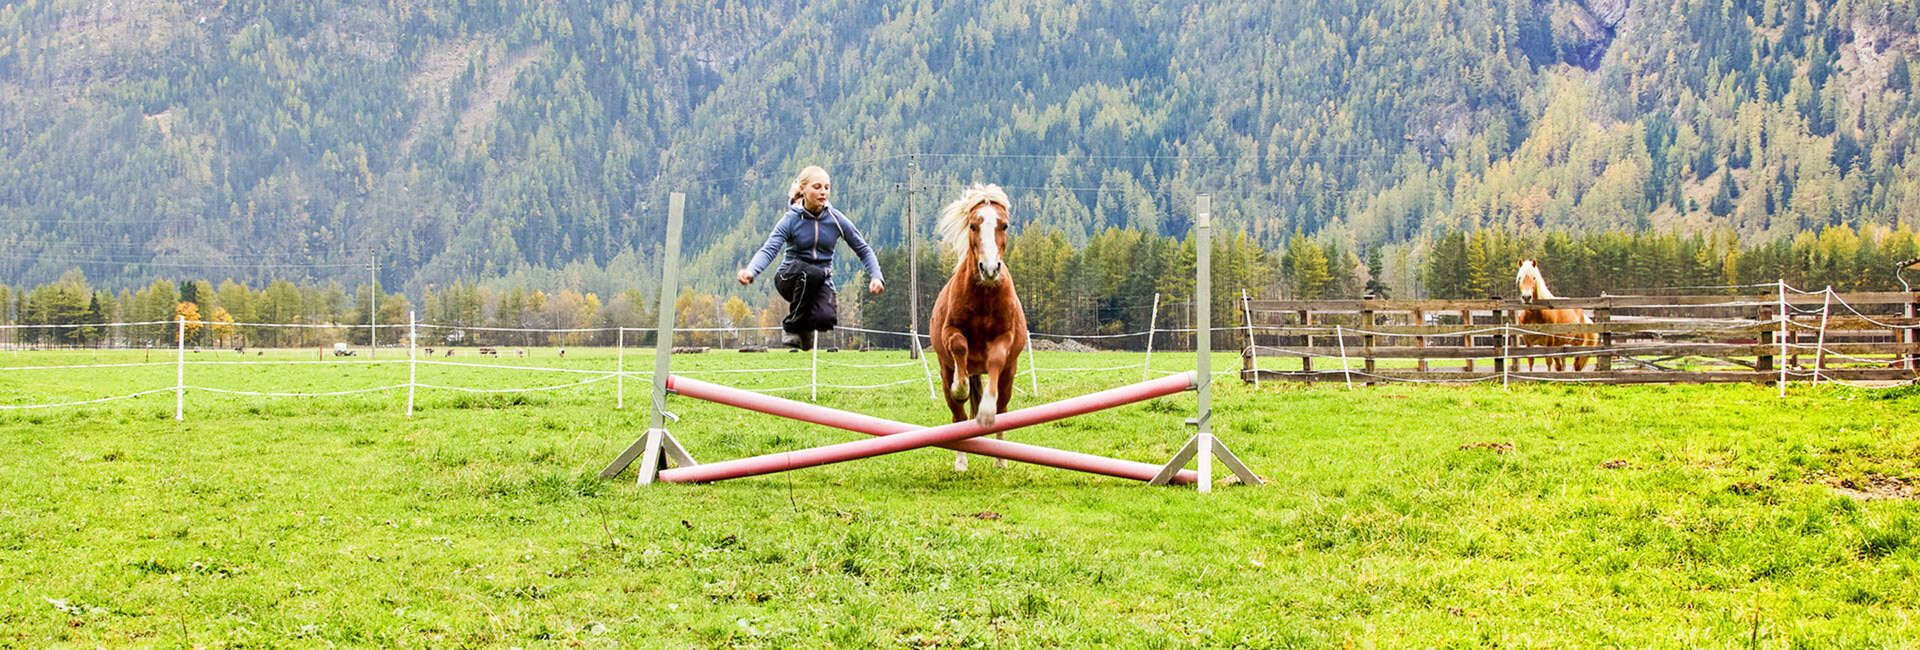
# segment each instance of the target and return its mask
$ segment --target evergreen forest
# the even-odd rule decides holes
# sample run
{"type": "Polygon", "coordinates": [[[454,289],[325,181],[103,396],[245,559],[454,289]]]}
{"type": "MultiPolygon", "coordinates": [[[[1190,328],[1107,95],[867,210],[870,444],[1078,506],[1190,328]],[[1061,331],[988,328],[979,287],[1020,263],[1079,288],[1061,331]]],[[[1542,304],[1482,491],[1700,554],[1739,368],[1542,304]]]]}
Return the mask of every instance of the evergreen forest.
{"type": "MultiPolygon", "coordinates": [[[[1892,262],[1913,256],[1920,201],[1913,60],[1920,46],[1920,4],[1894,0],[1487,0],[1152,3],[1124,0],[999,2],[362,0],[305,2],[28,0],[0,5],[0,291],[11,323],[170,317],[185,303],[269,322],[359,322],[369,310],[447,309],[445,322],[584,321],[645,317],[670,191],[688,194],[685,278],[716,321],[760,319],[772,292],[729,282],[784,207],[787,183],[803,164],[823,164],[834,176],[834,201],[884,250],[890,285],[904,287],[905,245],[919,242],[926,288],[948,267],[927,250],[935,211],[969,182],[1000,183],[1015,199],[1014,265],[1039,331],[1133,331],[1155,292],[1178,301],[1194,196],[1210,195],[1228,290],[1262,297],[1499,295],[1520,256],[1538,257],[1563,296],[1775,281],[1851,289],[1893,289],[1892,262]]],[[[855,306],[903,319],[905,292],[892,291],[855,306]]],[[[842,278],[859,273],[843,252],[842,278]]]]}

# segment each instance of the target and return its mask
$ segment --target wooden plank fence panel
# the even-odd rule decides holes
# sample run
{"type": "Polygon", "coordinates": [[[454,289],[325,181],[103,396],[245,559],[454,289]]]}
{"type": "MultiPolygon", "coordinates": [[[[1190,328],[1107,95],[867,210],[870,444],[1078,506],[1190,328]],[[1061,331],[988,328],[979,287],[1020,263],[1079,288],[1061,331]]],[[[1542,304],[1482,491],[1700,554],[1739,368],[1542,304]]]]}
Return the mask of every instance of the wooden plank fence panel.
{"type": "MultiPolygon", "coordinates": [[[[1426,372],[1386,369],[1370,374],[1381,379],[1417,382],[1475,382],[1496,381],[1609,384],[1674,383],[1688,384],[1709,383],[1745,383],[1768,384],[1777,380],[1777,373],[1765,371],[1712,371],[1690,372],[1635,371],[1585,372],[1566,371],[1512,372],[1508,373],[1460,371],[1448,372],[1426,372]]],[[[1837,368],[1821,372],[1823,377],[1848,381],[1906,381],[1915,379],[1914,373],[1904,368],[1837,368]]],[[[1345,382],[1349,373],[1338,370],[1306,371],[1262,370],[1258,371],[1260,378],[1268,381],[1345,382]]],[[[1243,371],[1243,381],[1252,382],[1252,371],[1243,371]]],[[[1369,373],[1351,372],[1355,379],[1362,379],[1369,373]]]]}
{"type": "Polygon", "coordinates": [[[1780,294],[1717,296],[1610,296],[1545,300],[1531,305],[1509,300],[1337,300],[1249,302],[1255,321],[1251,328],[1281,342],[1303,342],[1300,346],[1257,346],[1258,355],[1249,355],[1242,376],[1301,381],[1392,380],[1479,381],[1494,378],[1529,381],[1582,381],[1605,383],[1779,382],[1781,364],[1804,377],[1807,369],[1798,360],[1822,359],[1821,377],[1845,380],[1915,380],[1920,358],[1920,292],[1867,292],[1846,294],[1786,294],[1787,323],[1780,322],[1783,302],[1780,294]],[[1593,309],[1595,323],[1513,327],[1510,316],[1520,310],[1545,307],[1593,309]],[[1595,357],[1593,372],[1522,372],[1508,361],[1553,357],[1595,357]],[[1550,334],[1598,333],[1602,346],[1514,346],[1520,330],[1550,334]],[[1299,358],[1302,371],[1279,371],[1252,368],[1256,356],[1299,358]],[[1350,371],[1316,370],[1312,359],[1344,357],[1350,371]],[[1336,323],[1351,335],[1343,351],[1334,337],[1336,323]],[[1380,366],[1379,360],[1411,360],[1413,368],[1380,366]],[[1491,360],[1492,373],[1475,371],[1477,360],[1491,360]],[[1465,365],[1430,366],[1428,360],[1458,360],[1465,365]],[[1787,356],[1781,359],[1783,331],[1787,356]]]}
{"type": "MultiPolygon", "coordinates": [[[[1556,346],[1516,347],[1506,350],[1509,358],[1557,356],[1655,356],[1751,357],[1778,352],[1778,345],[1663,342],[1630,343],[1609,348],[1585,346],[1556,346]]],[[[1377,346],[1372,349],[1372,359],[1496,359],[1503,354],[1498,347],[1377,346]]],[[[1920,353],[1920,344],[1898,343],[1828,343],[1823,346],[1830,353],[1853,355],[1875,354],[1896,356],[1920,353]]],[[[1262,345],[1257,349],[1261,356],[1338,358],[1343,355],[1337,346],[1288,347],[1262,345]]],[[[1357,349],[1348,349],[1346,357],[1363,361],[1357,349]]],[[[1890,357],[1887,362],[1898,360],[1890,357]]]]}
{"type": "MultiPolygon", "coordinates": [[[[1428,300],[1372,300],[1250,301],[1250,308],[1257,313],[1264,311],[1308,311],[1320,313],[1357,313],[1368,310],[1382,312],[1440,311],[1551,308],[1611,309],[1630,308],[1686,307],[1690,308],[1778,306],[1782,300],[1776,293],[1750,295],[1623,296],[1583,297],[1564,297],[1524,303],[1517,300],[1490,299],[1428,300]]],[[[1907,292],[1889,292],[1865,292],[1838,294],[1839,298],[1852,305],[1910,305],[1913,299],[1907,292]]],[[[1799,307],[1820,307],[1825,301],[1824,295],[1818,292],[1810,294],[1787,294],[1786,304],[1799,307]]]]}

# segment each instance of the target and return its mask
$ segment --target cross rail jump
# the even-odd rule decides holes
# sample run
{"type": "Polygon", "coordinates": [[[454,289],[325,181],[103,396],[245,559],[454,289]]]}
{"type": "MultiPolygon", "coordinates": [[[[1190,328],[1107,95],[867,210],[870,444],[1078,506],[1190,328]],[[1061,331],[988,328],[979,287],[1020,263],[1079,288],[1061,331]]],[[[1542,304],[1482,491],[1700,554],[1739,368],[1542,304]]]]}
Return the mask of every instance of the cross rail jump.
{"type": "MultiPolygon", "coordinates": [[[[687,397],[881,437],[826,446],[708,464],[685,466],[659,472],[659,479],[668,482],[708,482],[804,468],[934,446],[1003,459],[1150,482],[1163,469],[1156,465],[979,437],[991,433],[1029,426],[1191,390],[1196,386],[1192,371],[1172,376],[1000,414],[992,426],[982,426],[972,420],[927,428],[760,394],[676,376],[668,378],[668,391],[687,397]]],[[[1188,469],[1171,477],[1173,483],[1192,484],[1198,474],[1188,469]]]]}
{"type": "MultiPolygon", "coordinates": [[[[639,482],[702,483],[781,472],[936,446],[961,452],[1141,481],[1154,485],[1193,484],[1202,492],[1210,492],[1212,458],[1217,458],[1247,486],[1263,482],[1211,434],[1210,336],[1198,336],[1197,369],[1053,402],[927,428],[676,376],[669,373],[680,242],[683,220],[684,194],[670,194],[653,380],[654,388],[650,428],[599,474],[604,479],[614,478],[638,459],[639,482]],[[1187,421],[1200,430],[1163,466],[980,437],[1179,393],[1195,390],[1199,398],[1198,416],[1187,421]],[[877,436],[869,439],[705,464],[698,464],[668,429],[665,399],[669,393],[785,418],[877,436]],[[1197,455],[1198,470],[1184,469],[1197,455]],[[677,467],[667,468],[665,460],[671,459],[677,467]]],[[[1207,197],[1201,196],[1196,223],[1199,250],[1196,273],[1200,332],[1207,332],[1210,232],[1207,197]]]]}

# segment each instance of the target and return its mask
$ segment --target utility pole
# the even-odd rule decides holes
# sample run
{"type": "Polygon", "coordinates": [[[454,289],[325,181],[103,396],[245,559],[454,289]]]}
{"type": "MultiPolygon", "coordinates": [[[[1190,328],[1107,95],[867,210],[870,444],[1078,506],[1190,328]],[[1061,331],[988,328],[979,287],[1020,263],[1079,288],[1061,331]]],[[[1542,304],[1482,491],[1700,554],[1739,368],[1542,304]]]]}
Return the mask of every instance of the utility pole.
{"type": "Polygon", "coordinates": [[[908,254],[910,307],[908,328],[910,336],[910,359],[920,359],[921,348],[917,334],[917,325],[920,312],[918,286],[917,247],[917,232],[915,225],[914,197],[917,184],[917,153],[908,163],[907,200],[907,213],[905,233],[908,254]]]}

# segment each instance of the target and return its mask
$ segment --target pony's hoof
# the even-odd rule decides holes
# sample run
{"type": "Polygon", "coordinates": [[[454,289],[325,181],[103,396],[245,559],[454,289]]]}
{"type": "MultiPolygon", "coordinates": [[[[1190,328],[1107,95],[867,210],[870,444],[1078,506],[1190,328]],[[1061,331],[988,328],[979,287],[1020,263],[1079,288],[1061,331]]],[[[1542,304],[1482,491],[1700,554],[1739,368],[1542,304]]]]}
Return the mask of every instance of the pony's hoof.
{"type": "Polygon", "coordinates": [[[957,455],[953,467],[953,472],[966,472],[968,469],[968,463],[967,458],[963,455],[957,455]]]}
{"type": "Polygon", "coordinates": [[[982,427],[992,427],[995,421],[995,417],[993,413],[988,411],[979,414],[975,421],[982,427]]]}

